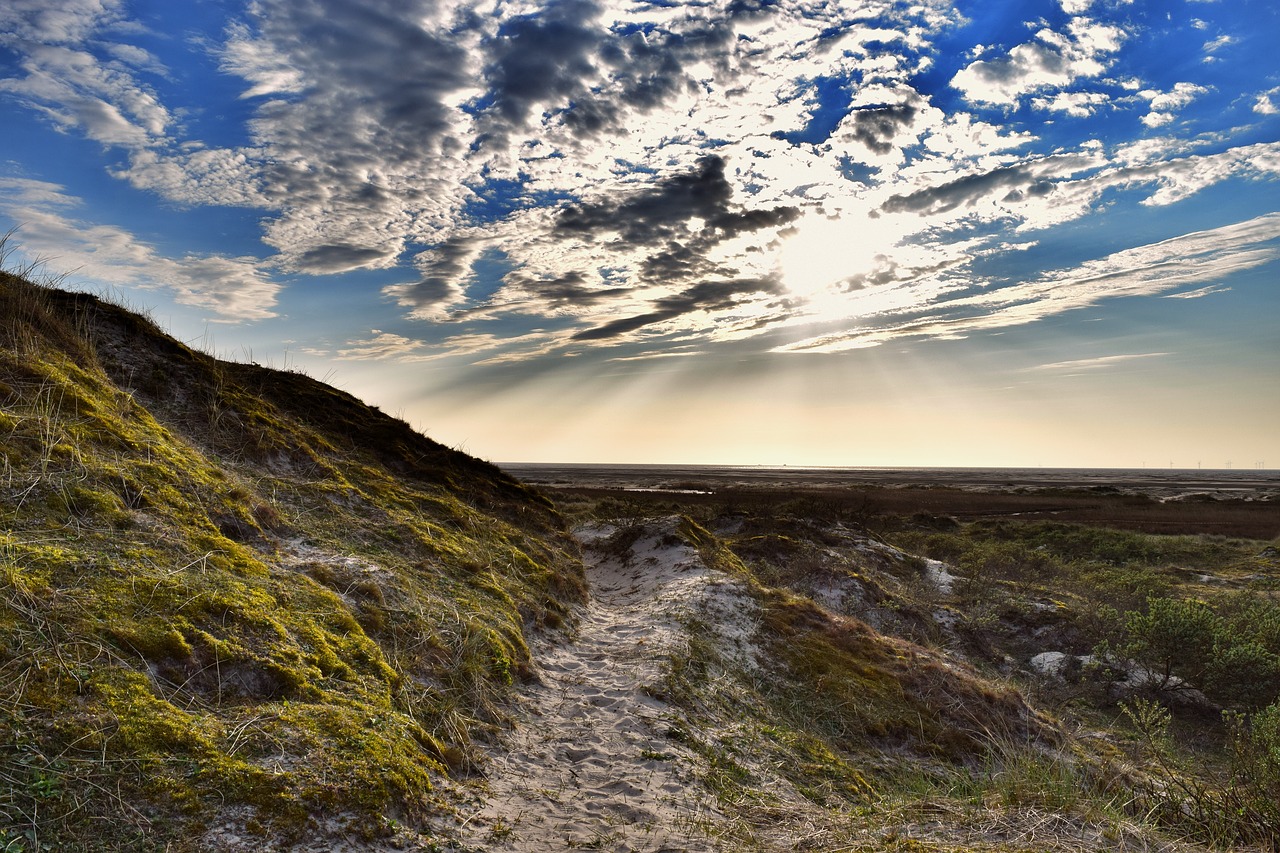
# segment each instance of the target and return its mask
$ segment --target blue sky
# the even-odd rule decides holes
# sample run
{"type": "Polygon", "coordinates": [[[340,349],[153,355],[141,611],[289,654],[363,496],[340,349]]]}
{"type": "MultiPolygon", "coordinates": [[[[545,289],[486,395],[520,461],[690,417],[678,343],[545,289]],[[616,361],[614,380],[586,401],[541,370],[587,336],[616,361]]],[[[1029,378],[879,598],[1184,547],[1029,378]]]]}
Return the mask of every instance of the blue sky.
{"type": "Polygon", "coordinates": [[[303,369],[403,417],[437,439],[495,461],[699,462],[720,464],[1245,467],[1280,465],[1280,59],[1280,9],[1269,1],[839,2],[788,0],[461,2],[454,0],[202,0],[181,4],[119,0],[9,0],[0,16],[0,227],[17,229],[10,243],[67,282],[147,310],[178,337],[222,356],[303,369]]]}

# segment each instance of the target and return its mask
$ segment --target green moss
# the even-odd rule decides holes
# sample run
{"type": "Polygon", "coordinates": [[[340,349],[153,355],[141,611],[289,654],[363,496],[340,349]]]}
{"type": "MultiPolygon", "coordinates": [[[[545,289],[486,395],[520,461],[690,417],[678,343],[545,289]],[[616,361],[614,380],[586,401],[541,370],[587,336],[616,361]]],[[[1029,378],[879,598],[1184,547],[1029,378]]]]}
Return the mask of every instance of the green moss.
{"type": "MultiPolygon", "coordinates": [[[[5,382],[0,432],[5,478],[0,484],[0,671],[16,686],[0,693],[0,742],[14,733],[13,709],[30,711],[33,743],[98,769],[70,776],[79,808],[52,819],[69,850],[100,837],[135,838],[130,808],[145,810],[158,848],[217,808],[240,804],[258,815],[245,824],[286,839],[315,830],[312,813],[341,814],[365,835],[379,833],[388,816],[417,820],[433,807],[433,776],[472,766],[471,740],[501,720],[507,690],[528,671],[527,625],[559,623],[584,590],[575,548],[548,503],[488,466],[428,441],[403,425],[305,377],[218,363],[162,336],[149,323],[90,297],[40,293],[42,307],[0,336],[5,382]]],[[[0,280],[0,305],[12,294],[0,280]]]]}

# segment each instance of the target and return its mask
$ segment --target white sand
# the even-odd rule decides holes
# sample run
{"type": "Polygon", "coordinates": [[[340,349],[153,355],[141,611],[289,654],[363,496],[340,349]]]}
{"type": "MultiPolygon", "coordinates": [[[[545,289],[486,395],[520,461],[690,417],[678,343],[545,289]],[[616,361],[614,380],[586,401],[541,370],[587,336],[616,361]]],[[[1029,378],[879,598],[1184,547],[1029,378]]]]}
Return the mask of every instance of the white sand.
{"type": "MultiPolygon", "coordinates": [[[[662,665],[674,643],[681,642],[680,620],[694,608],[717,604],[725,616],[741,614],[724,602],[723,577],[713,577],[692,549],[673,540],[674,520],[646,526],[646,534],[625,556],[607,556],[589,549],[587,575],[591,596],[574,642],[534,649],[541,683],[523,689],[514,730],[490,756],[486,772],[490,796],[463,824],[466,841],[486,850],[547,852],[580,847],[621,851],[708,851],[717,849],[712,833],[723,818],[714,797],[696,782],[693,771],[702,759],[666,734],[679,721],[679,712],[644,689],[662,683],[662,665]]],[[[579,532],[587,545],[604,540],[612,530],[598,526],[579,532]]],[[[729,618],[727,632],[746,634],[743,626],[729,618]]]]}

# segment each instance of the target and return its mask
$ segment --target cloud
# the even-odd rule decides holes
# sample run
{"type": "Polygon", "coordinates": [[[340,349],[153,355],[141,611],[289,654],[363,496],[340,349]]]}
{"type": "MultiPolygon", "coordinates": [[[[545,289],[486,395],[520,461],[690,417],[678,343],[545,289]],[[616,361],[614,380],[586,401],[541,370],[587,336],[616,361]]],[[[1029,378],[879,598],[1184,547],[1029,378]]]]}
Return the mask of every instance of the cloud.
{"type": "Polygon", "coordinates": [[[250,321],[271,318],[281,286],[272,281],[260,262],[253,258],[190,254],[180,258],[168,258],[158,253],[155,248],[121,228],[89,222],[70,216],[69,211],[81,205],[80,200],[66,194],[61,186],[41,181],[0,178],[0,211],[18,225],[17,239],[27,255],[46,258],[60,269],[72,271],[69,279],[116,287],[133,287],[168,291],[180,303],[209,309],[218,321],[250,321]]]}
{"type": "Polygon", "coordinates": [[[1006,56],[989,60],[976,60],[957,73],[950,83],[972,101],[1013,106],[1023,95],[1048,89],[1063,89],[1079,79],[1099,76],[1110,66],[1108,55],[1117,51],[1124,39],[1123,31],[1114,26],[1077,17],[1070,22],[1065,33],[1042,28],[1036,35],[1036,40],[1012,48],[1006,56]]]}
{"type": "Polygon", "coordinates": [[[90,138],[103,144],[133,149],[144,148],[161,140],[172,120],[153,92],[136,81],[125,64],[117,60],[103,61],[88,51],[57,45],[32,45],[27,48],[20,65],[26,76],[0,79],[0,90],[16,97],[63,129],[80,129],[90,138]]]}
{"type": "Polygon", "coordinates": [[[598,72],[594,61],[604,35],[597,23],[601,7],[588,0],[553,0],[536,13],[523,15],[503,23],[484,49],[490,60],[484,72],[492,92],[492,108],[508,123],[524,125],[533,111],[548,105],[559,105],[572,95],[586,91],[598,72]]]}
{"type": "Polygon", "coordinates": [[[1034,97],[1031,102],[1033,107],[1041,110],[1064,113],[1075,118],[1086,118],[1094,114],[1102,106],[1107,104],[1112,100],[1109,95],[1099,92],[1058,92],[1052,97],[1034,97]]]}
{"type": "MultiPolygon", "coordinates": [[[[693,170],[674,174],[658,182],[656,186],[634,194],[618,202],[604,201],[565,207],[556,218],[556,232],[595,241],[604,236],[607,244],[650,247],[667,246],[678,252],[682,247],[674,241],[692,238],[702,247],[709,247],[742,234],[785,225],[799,215],[798,208],[791,206],[749,210],[731,210],[732,186],[726,179],[724,158],[711,154],[700,159],[693,170]]],[[[668,275],[675,271],[659,263],[655,274],[668,275]]]]}
{"type": "Polygon", "coordinates": [[[862,108],[852,112],[847,119],[846,130],[847,138],[860,142],[876,154],[886,154],[895,148],[894,144],[903,128],[912,126],[912,121],[918,111],[915,106],[908,104],[894,104],[885,106],[862,108]]]}
{"type": "Polygon", "coordinates": [[[980,200],[996,195],[1006,202],[1017,202],[1030,198],[1043,198],[1053,192],[1058,179],[1097,165],[1096,160],[1075,155],[1058,155],[1011,166],[1002,167],[985,172],[967,175],[937,186],[921,189],[906,195],[895,195],[886,200],[881,209],[887,213],[910,212],[926,216],[934,216],[952,211],[961,206],[971,206],[980,200]]]}
{"type": "Polygon", "coordinates": [[[776,347],[775,352],[833,352],[869,347],[904,338],[956,339],[976,333],[1025,324],[1122,297],[1154,296],[1182,287],[1226,278],[1234,273],[1280,261],[1280,214],[1268,214],[1248,221],[1129,249],[1018,285],[993,288],[978,294],[940,300],[932,305],[917,304],[898,315],[916,314],[878,326],[868,326],[820,335],[776,347]]]}
{"type": "Polygon", "coordinates": [[[1210,90],[1203,86],[1186,82],[1178,82],[1169,92],[1155,92],[1145,91],[1141,93],[1143,97],[1148,97],[1152,110],[1165,111],[1176,111],[1188,105],[1201,95],[1207,94],[1210,90]]]}
{"type": "Polygon", "coordinates": [[[1280,107],[1278,107],[1273,98],[1280,96],[1280,88],[1275,88],[1259,94],[1256,99],[1253,106],[1253,111],[1261,115],[1275,115],[1280,113],[1280,107]]]}
{"type": "Polygon", "coordinates": [[[780,282],[768,279],[758,280],[745,279],[733,281],[704,282],[679,293],[656,300],[652,305],[653,310],[636,316],[619,318],[597,327],[584,330],[573,335],[573,341],[594,341],[615,339],[649,326],[664,323],[690,314],[720,311],[737,307],[749,298],[758,294],[777,294],[782,292],[780,282]]]}
{"type": "Polygon", "coordinates": [[[1195,299],[1204,297],[1220,293],[1229,292],[1231,288],[1223,286],[1212,285],[1184,292],[1169,294],[1164,294],[1162,298],[1195,299]]]}
{"type": "Polygon", "coordinates": [[[422,275],[417,283],[393,285],[384,288],[382,292],[403,307],[412,308],[411,316],[418,319],[447,320],[451,309],[463,300],[466,286],[472,278],[472,266],[485,248],[483,241],[458,235],[417,256],[415,263],[422,275]]]}
{"type": "Polygon", "coordinates": [[[6,39],[51,44],[74,44],[82,41],[100,27],[120,21],[123,14],[123,0],[60,0],[56,3],[50,3],[46,0],[8,0],[0,9],[0,33],[7,34],[6,39]]]}
{"type": "Polygon", "coordinates": [[[1224,48],[1237,43],[1239,39],[1228,34],[1224,34],[1204,44],[1202,49],[1207,53],[1212,54],[1224,48]]]}
{"type": "MultiPolygon", "coordinates": [[[[939,47],[968,32],[953,4],[705,2],[386,0],[254,0],[200,56],[234,79],[232,110],[251,117],[226,133],[233,145],[183,136],[206,124],[161,99],[160,60],[137,44],[124,44],[127,8],[110,0],[15,1],[0,9],[4,44],[17,60],[2,90],[57,126],[114,148],[109,174],[180,205],[254,207],[271,259],[229,259],[226,312],[237,299],[271,310],[263,272],[329,276],[366,268],[403,271],[383,292],[389,309],[424,323],[452,324],[454,347],[494,362],[662,337],[690,343],[745,337],[803,323],[886,317],[921,334],[963,334],[967,323],[1004,322],[1047,303],[1038,298],[990,309],[956,300],[976,282],[974,259],[1027,245],[1015,236],[1097,212],[1117,196],[1167,206],[1221,181],[1274,179],[1280,154],[1274,145],[1233,148],[1231,133],[1177,139],[1178,115],[1211,89],[1190,79],[1171,88],[1110,76],[1128,35],[1102,19],[1116,4],[1063,0],[1064,25],[1038,23],[1020,45],[976,51],[954,75],[939,47]],[[1117,145],[1111,127],[1089,122],[1137,106],[1161,132],[1133,145],[1117,145]],[[1053,121],[1029,122],[1015,110],[970,112],[950,93],[926,88],[948,78],[972,105],[1031,108],[1053,121]],[[551,328],[506,347],[493,328],[551,328]]],[[[434,358],[438,349],[378,334],[345,349],[434,358]]],[[[191,299],[214,285],[177,276],[191,299]]],[[[1257,112],[1274,111],[1275,90],[1257,95],[1257,112]]],[[[871,340],[837,329],[834,346],[871,340]]],[[[213,267],[183,258],[192,275],[211,276],[213,267]]]]}
{"type": "Polygon", "coordinates": [[[1171,354],[1166,352],[1151,352],[1113,355],[1063,361],[1039,365],[1028,369],[1030,371],[1042,371],[1075,373],[1110,369],[1123,363],[1135,360],[1164,357],[1171,354]]]}
{"type": "Polygon", "coordinates": [[[1146,98],[1150,103],[1150,112],[1141,118],[1142,123],[1149,127],[1160,127],[1168,124],[1175,120],[1175,113],[1183,109],[1199,97],[1210,92],[1208,88],[1188,82],[1177,82],[1172,90],[1165,92],[1146,90],[1139,93],[1140,97],[1146,98]]]}
{"type": "MultiPolygon", "coordinates": [[[[376,329],[371,330],[372,338],[362,340],[348,341],[347,346],[331,354],[337,360],[368,361],[379,361],[390,360],[402,362],[415,362],[437,357],[423,352],[426,346],[423,342],[392,333],[376,329]]],[[[329,353],[316,352],[315,354],[330,355],[329,353]]]]}

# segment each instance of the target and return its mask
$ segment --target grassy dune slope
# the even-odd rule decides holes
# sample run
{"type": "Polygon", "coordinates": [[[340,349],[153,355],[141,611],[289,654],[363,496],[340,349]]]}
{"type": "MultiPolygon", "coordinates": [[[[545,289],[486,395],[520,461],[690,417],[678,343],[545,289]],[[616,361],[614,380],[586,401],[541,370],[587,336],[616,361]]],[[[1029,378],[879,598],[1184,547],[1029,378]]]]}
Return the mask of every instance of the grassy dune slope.
{"type": "Polygon", "coordinates": [[[1001,520],[967,523],[920,513],[909,517],[867,514],[857,493],[821,501],[779,489],[714,496],[697,482],[701,496],[556,487],[551,493],[566,511],[619,523],[624,531],[654,518],[683,517],[679,538],[741,587],[753,605],[734,604],[735,621],[718,606],[688,621],[688,641],[673,653],[661,695],[687,713],[674,735],[706,760],[700,776],[738,820],[724,829],[733,849],[1020,851],[1277,849],[1280,808],[1280,557],[1274,541],[1146,534],[1058,522],[1001,520]],[[746,657],[727,636],[744,625],[754,652],[746,657]]]}
{"type": "Polygon", "coordinates": [[[217,361],[172,340],[143,318],[92,297],[40,288],[12,275],[0,275],[0,849],[137,849],[215,845],[239,833],[269,839],[407,836],[450,806],[432,782],[469,769],[473,739],[485,737],[502,718],[501,699],[529,668],[526,633],[535,626],[557,627],[584,591],[577,550],[551,504],[495,468],[416,435],[408,426],[303,375],[217,361]]]}

